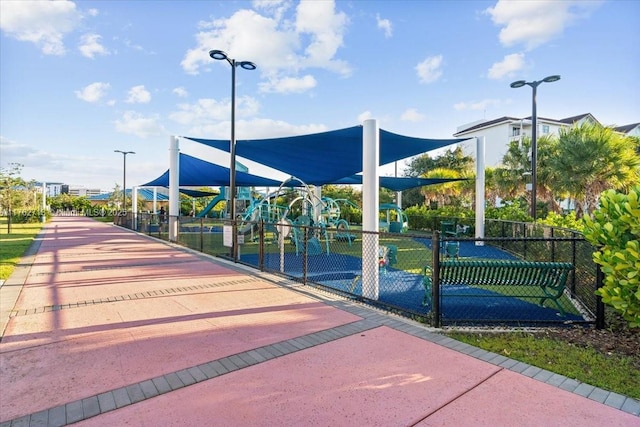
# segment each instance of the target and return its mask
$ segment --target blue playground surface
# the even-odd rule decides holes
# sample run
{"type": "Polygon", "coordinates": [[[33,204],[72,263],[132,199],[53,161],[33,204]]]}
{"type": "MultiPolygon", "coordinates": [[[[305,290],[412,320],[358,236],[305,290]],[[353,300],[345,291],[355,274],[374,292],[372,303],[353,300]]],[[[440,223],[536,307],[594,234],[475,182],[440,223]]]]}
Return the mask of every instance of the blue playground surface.
{"type": "MultiPolygon", "coordinates": [[[[582,317],[571,314],[562,315],[555,309],[548,307],[542,307],[537,304],[487,290],[465,285],[445,286],[441,290],[441,309],[444,322],[495,321],[518,321],[519,323],[584,321],[582,317]]],[[[358,297],[362,296],[362,283],[360,279],[362,268],[361,258],[343,254],[331,253],[307,257],[307,280],[358,297]]],[[[425,315],[430,312],[431,307],[422,305],[425,292],[422,282],[422,276],[391,268],[379,271],[379,302],[421,315],[425,315]]],[[[303,256],[292,253],[284,253],[284,274],[303,279],[303,256]]],[[[280,271],[280,254],[265,254],[265,269],[272,271],[280,271]]],[[[242,261],[254,265],[258,264],[258,254],[242,255],[242,261]]],[[[512,257],[496,248],[488,247],[481,248],[502,257],[512,257]]],[[[477,257],[478,250],[471,241],[462,243],[470,243],[477,257]]],[[[461,244],[461,252],[466,248],[461,244]]],[[[483,251],[482,256],[489,258],[483,251]]]]}
{"type": "MultiPolygon", "coordinates": [[[[476,246],[475,241],[459,241],[459,257],[471,257],[496,259],[517,260],[518,258],[505,251],[490,245],[476,246]]],[[[432,240],[428,238],[414,238],[414,240],[424,245],[431,250],[432,246],[432,240]]]]}

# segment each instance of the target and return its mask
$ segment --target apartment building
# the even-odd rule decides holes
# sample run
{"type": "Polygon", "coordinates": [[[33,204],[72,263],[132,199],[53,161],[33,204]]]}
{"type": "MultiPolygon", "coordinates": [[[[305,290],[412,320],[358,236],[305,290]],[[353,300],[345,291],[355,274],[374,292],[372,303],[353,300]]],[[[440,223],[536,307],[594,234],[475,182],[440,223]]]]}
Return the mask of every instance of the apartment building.
{"type": "MultiPolygon", "coordinates": [[[[474,137],[485,137],[485,165],[490,168],[500,165],[511,141],[521,141],[526,137],[531,137],[532,125],[531,117],[520,118],[506,116],[497,119],[489,120],[483,120],[463,125],[459,127],[453,136],[457,138],[474,137]]],[[[549,135],[558,135],[560,129],[584,123],[600,123],[589,113],[561,119],[553,119],[541,117],[537,117],[537,132],[538,138],[549,135]]],[[[471,140],[460,144],[465,154],[475,158],[475,142],[471,140]]]]}

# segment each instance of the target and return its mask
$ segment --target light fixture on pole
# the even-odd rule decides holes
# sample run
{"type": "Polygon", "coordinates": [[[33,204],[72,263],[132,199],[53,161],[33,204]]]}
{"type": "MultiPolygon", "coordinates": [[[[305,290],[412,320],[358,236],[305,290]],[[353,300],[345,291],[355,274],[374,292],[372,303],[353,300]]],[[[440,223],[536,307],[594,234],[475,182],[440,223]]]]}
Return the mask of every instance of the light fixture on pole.
{"type": "Polygon", "coordinates": [[[229,57],[226,52],[219,50],[211,50],[209,53],[210,57],[216,60],[226,60],[231,66],[232,71],[231,92],[231,128],[230,151],[230,175],[229,184],[230,218],[232,222],[232,254],[234,261],[237,261],[237,239],[235,211],[236,197],[236,162],[235,115],[235,93],[236,67],[238,66],[247,70],[254,70],[258,67],[252,62],[248,61],[237,61],[229,57]]]}
{"type": "Polygon", "coordinates": [[[535,223],[536,217],[536,201],[537,196],[536,192],[537,184],[537,107],[536,103],[537,91],[537,87],[541,84],[554,82],[560,80],[561,76],[559,75],[552,75],[538,81],[528,82],[524,80],[516,81],[510,84],[510,88],[519,88],[527,85],[532,87],[532,134],[531,138],[532,142],[531,149],[531,209],[530,214],[535,223]]]}
{"type": "Polygon", "coordinates": [[[126,158],[127,154],[134,154],[136,153],[132,151],[128,151],[114,150],[114,152],[121,153],[123,154],[123,210],[126,214],[126,158]]]}

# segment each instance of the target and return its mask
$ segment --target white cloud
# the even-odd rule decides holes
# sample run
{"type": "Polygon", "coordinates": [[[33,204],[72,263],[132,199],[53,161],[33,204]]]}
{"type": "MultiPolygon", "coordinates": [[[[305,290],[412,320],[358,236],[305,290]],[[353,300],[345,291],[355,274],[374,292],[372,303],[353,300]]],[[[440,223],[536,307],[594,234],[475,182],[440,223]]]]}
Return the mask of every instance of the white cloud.
{"type": "Polygon", "coordinates": [[[139,85],[133,87],[129,90],[127,99],[124,101],[127,103],[146,103],[150,102],[151,98],[151,94],[145,89],[144,85],[139,85]]]}
{"type": "Polygon", "coordinates": [[[366,111],[358,115],[357,120],[358,123],[362,123],[366,120],[374,118],[371,112],[372,111],[366,111]]]}
{"type": "Polygon", "coordinates": [[[76,97],[84,101],[92,103],[96,103],[100,101],[106,94],[106,93],[110,88],[110,84],[101,82],[95,82],[88,85],[79,91],[75,91],[76,97]]]}
{"type": "Polygon", "coordinates": [[[512,77],[516,71],[519,71],[523,69],[525,65],[525,57],[524,53],[518,53],[514,54],[506,55],[501,62],[494,63],[491,67],[488,72],[488,77],[491,79],[500,79],[505,76],[512,77]]]}
{"type": "Polygon", "coordinates": [[[188,94],[187,90],[183,87],[177,87],[173,89],[172,92],[173,93],[179,97],[184,98],[188,97],[189,94],[188,94]]]}
{"type": "Polygon", "coordinates": [[[310,37],[311,42],[305,49],[306,56],[303,61],[306,66],[324,68],[347,75],[351,72],[344,62],[332,59],[343,43],[343,36],[349,22],[347,16],[343,12],[336,13],[334,1],[303,1],[298,4],[296,20],[296,30],[299,36],[303,35],[310,37]]]}
{"type": "Polygon", "coordinates": [[[377,28],[383,30],[384,33],[386,38],[390,38],[392,35],[393,30],[391,21],[387,19],[381,19],[379,15],[379,13],[376,17],[377,24],[377,28]]]}
{"type": "Polygon", "coordinates": [[[267,93],[302,93],[317,86],[317,81],[312,75],[306,75],[299,78],[295,77],[273,78],[268,81],[259,85],[260,89],[260,92],[267,93]]]}
{"type": "Polygon", "coordinates": [[[313,69],[325,69],[345,77],[351,74],[351,68],[347,62],[336,58],[338,50],[343,44],[343,38],[349,21],[345,14],[335,10],[335,2],[331,1],[300,2],[295,9],[290,7],[290,2],[261,1],[252,3],[263,15],[254,10],[243,9],[236,12],[230,17],[200,23],[200,30],[196,35],[196,47],[188,50],[180,64],[184,71],[192,75],[211,70],[213,66],[228,67],[225,61],[215,61],[209,57],[209,50],[213,47],[227,51],[231,58],[238,60],[249,60],[257,64],[257,73],[270,82],[262,85],[263,90],[270,92],[297,92],[315,87],[317,79],[309,73],[301,75],[303,71],[313,69]]]}
{"type": "Polygon", "coordinates": [[[403,112],[401,116],[401,120],[411,122],[420,122],[424,120],[426,116],[423,114],[418,112],[418,110],[414,108],[409,108],[403,112]]]}
{"type": "Polygon", "coordinates": [[[494,7],[487,8],[485,12],[491,16],[493,22],[502,28],[499,35],[500,42],[507,47],[522,43],[529,51],[553,39],[562,34],[566,27],[572,24],[578,19],[586,17],[603,2],[597,1],[565,0],[561,1],[551,0],[526,1],[515,1],[499,0],[494,7]]]}
{"type": "Polygon", "coordinates": [[[485,111],[489,108],[499,106],[503,104],[503,102],[497,99],[487,99],[479,101],[463,102],[454,104],[454,109],[457,111],[465,111],[469,110],[474,111],[485,111]]]}
{"type": "Polygon", "coordinates": [[[79,49],[83,56],[93,59],[97,55],[109,55],[110,53],[104,46],[100,44],[101,35],[95,34],[84,34],[81,38],[79,49]]]}
{"type": "Polygon", "coordinates": [[[22,41],[30,42],[39,47],[45,55],[64,55],[66,51],[63,40],[65,35],[73,31],[79,23],[82,17],[76,9],[75,3],[65,0],[59,1],[0,1],[0,28],[9,37],[22,41]]]}
{"type": "MultiPolygon", "coordinates": [[[[169,116],[170,119],[182,125],[189,126],[205,126],[213,122],[230,121],[230,100],[219,102],[213,99],[199,99],[195,104],[182,104],[178,105],[178,111],[172,112],[169,116]]],[[[258,113],[260,106],[257,100],[248,96],[236,97],[236,118],[253,117],[258,113]]]]}
{"type": "Polygon", "coordinates": [[[434,82],[440,78],[442,74],[441,68],[443,59],[442,55],[438,55],[436,56],[432,56],[427,58],[416,66],[415,68],[417,72],[419,79],[421,83],[430,83],[434,82]]]}
{"type": "Polygon", "coordinates": [[[126,111],[120,120],[115,120],[115,127],[118,132],[135,135],[141,138],[146,138],[152,136],[158,136],[166,133],[160,122],[159,116],[153,115],[146,117],[139,113],[132,111],[126,111]]]}

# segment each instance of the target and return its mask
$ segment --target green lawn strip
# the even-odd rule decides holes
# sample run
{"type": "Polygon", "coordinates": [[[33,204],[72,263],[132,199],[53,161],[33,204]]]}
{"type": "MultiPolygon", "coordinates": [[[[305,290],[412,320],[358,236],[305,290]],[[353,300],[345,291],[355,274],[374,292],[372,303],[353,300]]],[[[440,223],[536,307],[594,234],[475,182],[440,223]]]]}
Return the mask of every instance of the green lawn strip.
{"type": "Polygon", "coordinates": [[[622,394],[640,400],[640,371],[635,368],[631,358],[611,355],[605,355],[592,348],[583,348],[558,340],[529,333],[516,332],[512,333],[473,333],[452,332],[447,335],[452,338],[489,351],[506,356],[513,359],[610,391],[622,394]]]}
{"type": "Polygon", "coordinates": [[[42,227],[42,222],[22,224],[11,223],[11,233],[7,233],[7,219],[3,217],[0,221],[0,243],[1,247],[0,254],[0,280],[5,280],[10,277],[21,258],[32,243],[42,227]]]}

